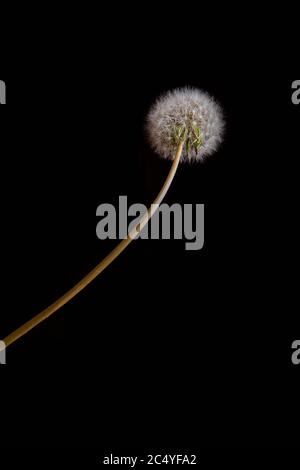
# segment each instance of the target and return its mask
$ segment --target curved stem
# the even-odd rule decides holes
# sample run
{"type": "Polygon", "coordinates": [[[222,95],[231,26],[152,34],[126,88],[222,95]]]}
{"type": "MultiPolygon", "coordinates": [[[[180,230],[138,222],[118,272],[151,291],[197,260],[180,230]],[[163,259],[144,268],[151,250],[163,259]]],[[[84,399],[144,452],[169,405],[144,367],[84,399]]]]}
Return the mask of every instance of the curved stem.
{"type": "Polygon", "coordinates": [[[10,334],[4,339],[4,342],[7,347],[26,334],[31,330],[49,317],[73,298],[79,293],[98,276],[114,261],[137,236],[157,210],[169,189],[176,173],[182,153],[183,143],[180,143],[177,149],[176,155],[170,171],[162,188],[151,207],[136,226],[132,229],[127,238],[121,241],[113,251],[109,254],[91,271],[72,288],[56,301],[37,315],[10,334]]]}

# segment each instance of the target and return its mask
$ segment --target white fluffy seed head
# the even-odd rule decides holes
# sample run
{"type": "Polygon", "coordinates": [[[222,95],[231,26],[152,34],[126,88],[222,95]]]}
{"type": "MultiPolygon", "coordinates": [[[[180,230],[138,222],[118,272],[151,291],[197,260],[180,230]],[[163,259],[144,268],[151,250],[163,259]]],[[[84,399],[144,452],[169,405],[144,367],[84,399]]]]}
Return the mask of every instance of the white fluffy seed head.
{"type": "Polygon", "coordinates": [[[147,122],[147,130],[152,147],[161,157],[173,160],[175,155],[178,144],[182,141],[184,142],[183,152],[181,161],[189,162],[203,160],[204,157],[210,155],[215,152],[223,139],[224,127],[224,122],[221,108],[217,102],[205,92],[197,89],[187,88],[171,90],[156,101],[150,111],[147,122]]]}

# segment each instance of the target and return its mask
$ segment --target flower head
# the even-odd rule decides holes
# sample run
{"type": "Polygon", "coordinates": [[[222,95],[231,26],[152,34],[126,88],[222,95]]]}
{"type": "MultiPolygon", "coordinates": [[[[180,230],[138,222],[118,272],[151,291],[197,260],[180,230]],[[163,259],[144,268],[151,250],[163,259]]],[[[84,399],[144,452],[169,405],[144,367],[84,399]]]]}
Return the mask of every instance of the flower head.
{"type": "Polygon", "coordinates": [[[224,122],[221,109],[214,99],[205,92],[197,89],[187,88],[171,90],[166,94],[159,98],[150,111],[147,122],[147,129],[152,147],[162,158],[173,159],[176,149],[180,142],[184,142],[184,146],[182,156],[182,161],[202,160],[206,156],[210,155],[216,151],[223,138],[224,126],[224,122]]]}

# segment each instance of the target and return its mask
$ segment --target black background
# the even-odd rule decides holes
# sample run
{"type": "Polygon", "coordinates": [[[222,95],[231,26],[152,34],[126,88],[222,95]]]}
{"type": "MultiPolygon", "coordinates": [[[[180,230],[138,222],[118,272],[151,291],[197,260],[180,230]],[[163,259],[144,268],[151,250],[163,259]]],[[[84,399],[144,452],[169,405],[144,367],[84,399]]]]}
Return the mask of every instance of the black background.
{"type": "Polygon", "coordinates": [[[226,138],[219,152],[204,164],[180,168],[165,202],[205,203],[205,246],[200,252],[186,252],[182,241],[137,241],[89,287],[62,310],[7,351],[7,366],[2,368],[5,433],[2,442],[9,447],[96,448],[108,453],[117,449],[180,449],[212,447],[285,447],[297,445],[298,402],[298,370],[291,362],[291,343],[300,336],[296,303],[297,174],[299,109],[291,103],[291,83],[297,76],[281,77],[267,52],[260,50],[260,63],[250,49],[234,53],[221,46],[201,49],[189,47],[195,36],[172,40],[172,28],[149,37],[140,28],[131,40],[125,30],[115,45],[103,32],[78,34],[76,41],[66,34],[62,43],[50,40],[39,49],[37,38],[12,48],[19,53],[6,61],[0,78],[7,82],[7,106],[1,108],[2,216],[4,290],[0,326],[2,338],[71,287],[115,246],[113,241],[100,242],[95,235],[97,205],[104,202],[117,203],[118,195],[128,195],[129,201],[150,204],[168,173],[169,163],[159,159],[150,149],[144,134],[145,116],[156,97],[166,90],[187,85],[202,88],[213,94],[223,107],[226,118],[226,138]]]}

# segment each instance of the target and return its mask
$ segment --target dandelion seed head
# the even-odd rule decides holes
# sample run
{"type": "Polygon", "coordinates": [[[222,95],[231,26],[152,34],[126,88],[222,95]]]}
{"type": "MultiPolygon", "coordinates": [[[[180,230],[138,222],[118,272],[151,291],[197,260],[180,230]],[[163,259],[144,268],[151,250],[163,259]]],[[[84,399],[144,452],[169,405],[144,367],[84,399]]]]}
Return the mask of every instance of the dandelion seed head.
{"type": "Polygon", "coordinates": [[[203,160],[207,156],[213,154],[218,148],[223,139],[224,129],[224,122],[222,110],[220,106],[212,97],[202,90],[190,88],[174,89],[168,92],[157,100],[150,111],[147,121],[147,131],[152,148],[162,157],[173,160],[177,147],[182,140],[184,144],[181,160],[187,162],[203,160]]]}

